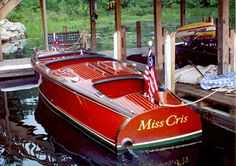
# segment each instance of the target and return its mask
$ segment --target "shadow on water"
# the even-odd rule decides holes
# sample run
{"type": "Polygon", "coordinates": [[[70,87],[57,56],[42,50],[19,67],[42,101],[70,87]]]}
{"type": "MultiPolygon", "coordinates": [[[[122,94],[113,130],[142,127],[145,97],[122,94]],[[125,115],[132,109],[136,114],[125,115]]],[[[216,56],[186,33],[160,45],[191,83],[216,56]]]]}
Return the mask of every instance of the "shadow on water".
{"type": "Polygon", "coordinates": [[[33,89],[9,92],[0,92],[0,165],[87,165],[121,165],[134,166],[151,165],[170,166],[174,165],[178,166],[187,165],[220,165],[235,165],[235,134],[224,130],[208,123],[203,120],[203,135],[202,142],[194,142],[184,146],[172,147],[165,149],[155,149],[146,151],[142,150],[136,150],[132,153],[126,153],[116,154],[111,152],[88,138],[84,133],[70,125],[68,122],[63,120],[48,107],[42,101],[38,96],[37,87],[33,89]]]}

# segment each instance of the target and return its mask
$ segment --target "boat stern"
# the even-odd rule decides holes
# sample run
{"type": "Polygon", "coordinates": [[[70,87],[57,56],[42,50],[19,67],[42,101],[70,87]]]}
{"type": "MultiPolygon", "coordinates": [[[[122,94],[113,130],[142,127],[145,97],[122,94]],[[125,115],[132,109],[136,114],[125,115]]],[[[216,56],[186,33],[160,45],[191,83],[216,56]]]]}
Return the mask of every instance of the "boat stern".
{"type": "Polygon", "coordinates": [[[173,108],[169,107],[159,107],[147,112],[138,115],[127,121],[122,127],[117,137],[117,150],[122,151],[128,148],[132,147],[132,149],[148,149],[164,147],[178,143],[193,140],[201,136],[202,132],[202,127],[201,120],[198,114],[194,112],[191,108],[184,106],[180,106],[182,107],[177,107],[173,108]]]}

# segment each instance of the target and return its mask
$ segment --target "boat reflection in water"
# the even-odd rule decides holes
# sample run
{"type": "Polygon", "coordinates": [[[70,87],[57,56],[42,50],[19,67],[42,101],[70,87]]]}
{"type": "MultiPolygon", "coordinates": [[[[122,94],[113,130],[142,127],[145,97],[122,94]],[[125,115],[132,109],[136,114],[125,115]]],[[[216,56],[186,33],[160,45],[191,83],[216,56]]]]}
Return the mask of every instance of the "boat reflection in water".
{"type": "Polygon", "coordinates": [[[48,135],[43,128],[35,119],[34,112],[37,106],[38,97],[37,88],[25,90],[18,88],[17,87],[17,91],[9,91],[8,92],[9,88],[3,88],[4,91],[0,92],[0,165],[32,165],[36,166],[41,165],[50,165],[57,164],[61,165],[69,163],[73,163],[71,157],[57,150],[57,148],[53,146],[52,140],[49,139],[48,135]]]}
{"type": "Polygon", "coordinates": [[[54,147],[58,147],[67,153],[72,157],[75,162],[84,165],[196,165],[200,148],[201,142],[193,142],[187,145],[179,147],[172,147],[164,149],[140,151],[136,150],[132,152],[125,152],[117,154],[110,151],[89,138],[85,133],[79,130],[53,112],[42,100],[43,99],[39,98],[38,106],[35,115],[37,122],[41,124],[45,129],[47,133],[50,133],[48,139],[53,141],[54,147]]]}

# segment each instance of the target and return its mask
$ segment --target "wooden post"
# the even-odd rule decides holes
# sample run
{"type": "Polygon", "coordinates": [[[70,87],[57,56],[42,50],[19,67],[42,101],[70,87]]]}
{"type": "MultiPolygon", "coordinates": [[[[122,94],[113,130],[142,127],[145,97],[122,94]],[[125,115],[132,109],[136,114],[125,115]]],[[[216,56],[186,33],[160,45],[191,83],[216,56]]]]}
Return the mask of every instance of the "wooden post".
{"type": "Polygon", "coordinates": [[[0,28],[0,61],[3,61],[3,54],[2,49],[2,45],[1,32],[1,26],[0,28]]]}
{"type": "Polygon", "coordinates": [[[221,74],[229,72],[229,0],[218,0],[218,28],[217,33],[218,41],[217,45],[218,49],[218,74],[221,74]]]}
{"type": "Polygon", "coordinates": [[[173,32],[168,35],[167,36],[165,42],[165,87],[166,87],[170,90],[174,92],[175,90],[175,32],[174,34],[173,32]]]}
{"type": "Polygon", "coordinates": [[[43,32],[44,34],[45,48],[47,50],[49,49],[48,44],[48,34],[47,23],[46,8],[46,4],[45,0],[40,0],[40,9],[42,18],[43,32]]]}
{"type": "Polygon", "coordinates": [[[214,23],[214,18],[212,17],[208,17],[208,22],[214,23]]]}
{"type": "Polygon", "coordinates": [[[204,22],[209,22],[214,23],[214,19],[211,17],[203,17],[202,20],[204,22]]]}
{"type": "Polygon", "coordinates": [[[208,22],[207,19],[207,17],[202,17],[202,22],[208,22]]]}
{"type": "Polygon", "coordinates": [[[117,38],[118,34],[117,33],[119,32],[115,32],[114,35],[113,39],[113,43],[114,57],[117,61],[118,59],[118,50],[117,46],[118,44],[117,43],[118,39],[117,41],[118,36],[117,38]]]}
{"type": "Polygon", "coordinates": [[[82,29],[82,48],[87,48],[87,37],[86,30],[84,29],[82,29]]]}
{"type": "Polygon", "coordinates": [[[64,33],[67,32],[67,26],[63,26],[63,31],[64,33]]]}
{"type": "Polygon", "coordinates": [[[230,70],[232,71],[236,71],[236,35],[234,29],[231,29],[230,32],[230,70]]]}
{"type": "Polygon", "coordinates": [[[117,36],[117,55],[118,60],[122,60],[121,49],[122,51],[122,42],[121,27],[121,5],[120,0],[116,0],[115,9],[115,25],[117,36]]]}
{"type": "Polygon", "coordinates": [[[164,28],[162,28],[162,52],[163,50],[162,54],[163,58],[165,55],[165,41],[167,34],[167,30],[164,28]]]}
{"type": "Polygon", "coordinates": [[[174,93],[175,89],[175,43],[176,45],[175,40],[175,33],[173,32],[170,33],[171,43],[171,89],[174,93]]]}
{"type": "Polygon", "coordinates": [[[137,47],[141,47],[142,46],[141,37],[141,25],[140,21],[137,21],[136,24],[136,29],[137,43],[137,47]]]}
{"type": "Polygon", "coordinates": [[[181,0],[181,26],[184,26],[186,23],[186,5],[185,0],[181,0]]]}
{"type": "Polygon", "coordinates": [[[162,13],[161,0],[153,0],[154,4],[153,3],[154,9],[154,30],[155,40],[154,45],[156,57],[156,63],[157,61],[156,69],[163,69],[163,65],[162,46],[162,13]]]}
{"type": "Polygon", "coordinates": [[[126,60],[126,54],[127,56],[126,49],[126,31],[124,27],[123,26],[121,30],[122,44],[122,52],[121,50],[122,56],[122,60],[126,60]]]}
{"type": "Polygon", "coordinates": [[[95,0],[91,0],[89,1],[90,13],[90,25],[91,37],[90,42],[91,40],[91,46],[93,51],[96,52],[96,25],[95,14],[96,16],[95,7],[95,0]]]}

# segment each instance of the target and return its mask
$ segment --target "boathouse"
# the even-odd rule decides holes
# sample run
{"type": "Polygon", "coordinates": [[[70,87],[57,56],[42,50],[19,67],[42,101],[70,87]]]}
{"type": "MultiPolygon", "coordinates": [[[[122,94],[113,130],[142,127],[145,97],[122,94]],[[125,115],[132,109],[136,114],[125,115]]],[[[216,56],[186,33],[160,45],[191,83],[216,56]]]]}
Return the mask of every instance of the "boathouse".
{"type": "MultiPolygon", "coordinates": [[[[195,85],[179,83],[175,83],[175,37],[176,39],[175,32],[167,32],[162,25],[162,0],[153,0],[154,28],[154,47],[157,63],[156,68],[158,72],[158,77],[161,83],[165,84],[180,97],[188,102],[193,102],[192,106],[206,119],[211,122],[235,132],[235,125],[236,113],[235,103],[236,101],[235,94],[227,94],[223,92],[217,92],[211,95],[212,91],[201,89],[199,85],[195,85]],[[169,53],[166,52],[166,45],[165,41],[167,36],[169,37],[169,53]],[[165,66],[168,62],[171,65],[165,66]]],[[[218,0],[218,16],[216,20],[217,28],[217,44],[218,74],[224,74],[230,71],[236,71],[236,27],[233,29],[229,29],[229,0],[218,0]]],[[[141,31],[140,21],[136,22],[137,38],[137,48],[129,49],[126,48],[126,35],[121,18],[121,0],[114,1],[110,1],[109,6],[115,10],[114,21],[115,19],[115,50],[102,52],[108,54],[112,54],[120,60],[124,60],[131,64],[135,63],[138,70],[144,70],[145,65],[137,62],[127,61],[127,55],[130,55],[139,53],[143,53],[141,31]]],[[[0,78],[2,82],[6,81],[8,77],[29,76],[35,75],[33,69],[29,66],[30,62],[28,58],[9,60],[4,60],[2,51],[1,32],[0,35],[0,78]],[[13,67],[6,68],[6,66],[12,66],[13,67]]],[[[96,13],[95,4],[95,0],[89,0],[90,18],[90,32],[91,36],[90,41],[92,51],[97,51],[96,32],[96,22],[94,13],[96,13]]],[[[42,27],[44,34],[45,49],[49,49],[48,32],[46,14],[46,0],[39,0],[41,9],[42,23],[42,27]]],[[[0,19],[5,18],[10,11],[22,1],[20,0],[2,0],[0,3],[0,19]]],[[[186,24],[186,0],[181,0],[180,13],[180,25],[182,26],[186,24]]],[[[83,46],[86,46],[86,39],[84,38],[83,46]]]]}

